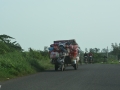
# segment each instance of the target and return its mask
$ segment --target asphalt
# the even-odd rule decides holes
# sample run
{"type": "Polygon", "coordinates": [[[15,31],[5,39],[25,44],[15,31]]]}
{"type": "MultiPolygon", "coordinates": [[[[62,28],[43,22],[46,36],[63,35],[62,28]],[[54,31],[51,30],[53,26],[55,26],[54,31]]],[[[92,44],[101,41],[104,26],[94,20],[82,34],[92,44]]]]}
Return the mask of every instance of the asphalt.
{"type": "Polygon", "coordinates": [[[120,65],[118,64],[114,65],[116,64],[83,64],[84,65],[79,65],[79,66],[78,70],[73,70],[75,69],[71,66],[67,67],[65,71],[54,71],[54,69],[45,71],[44,72],[40,72],[36,74],[31,75],[17,78],[6,81],[0,83],[1,84],[1,88],[0,90],[120,90],[120,65]]]}

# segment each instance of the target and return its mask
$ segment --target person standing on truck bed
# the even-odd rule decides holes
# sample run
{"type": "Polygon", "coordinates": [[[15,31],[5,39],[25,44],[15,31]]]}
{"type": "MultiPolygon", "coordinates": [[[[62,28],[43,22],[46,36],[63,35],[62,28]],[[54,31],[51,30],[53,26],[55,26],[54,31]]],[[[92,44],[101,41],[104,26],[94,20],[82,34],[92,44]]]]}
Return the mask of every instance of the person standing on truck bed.
{"type": "MultiPolygon", "coordinates": [[[[53,45],[52,43],[48,49],[49,50],[49,54],[54,50],[53,45]]],[[[50,58],[50,57],[49,56],[49,58],[50,58]]]]}
{"type": "Polygon", "coordinates": [[[49,52],[52,52],[53,50],[54,49],[52,43],[48,49],[49,49],[49,52]]]}
{"type": "Polygon", "coordinates": [[[65,43],[66,55],[65,62],[67,66],[68,66],[68,65],[70,62],[70,56],[69,58],[70,50],[70,43],[68,42],[65,43]]]}
{"type": "Polygon", "coordinates": [[[59,42],[59,46],[60,52],[65,53],[66,53],[65,45],[63,43],[59,42]]]}
{"type": "Polygon", "coordinates": [[[51,58],[50,54],[51,54],[52,51],[53,53],[54,48],[52,43],[48,49],[49,51],[49,58],[51,58]]]}
{"type": "Polygon", "coordinates": [[[53,51],[55,52],[59,52],[58,44],[53,44],[53,49],[54,47],[53,51]]]}

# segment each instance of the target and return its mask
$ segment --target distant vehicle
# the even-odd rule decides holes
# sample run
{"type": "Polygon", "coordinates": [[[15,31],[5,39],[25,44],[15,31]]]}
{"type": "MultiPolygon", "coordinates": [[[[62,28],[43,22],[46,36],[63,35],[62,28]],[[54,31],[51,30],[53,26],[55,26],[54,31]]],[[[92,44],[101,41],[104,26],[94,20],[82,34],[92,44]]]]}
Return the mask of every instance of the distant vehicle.
{"type": "Polygon", "coordinates": [[[49,53],[50,55],[51,63],[54,64],[55,68],[55,72],[56,71],[59,69],[62,71],[64,71],[67,66],[69,65],[73,66],[76,71],[78,67],[78,63],[80,59],[80,56],[79,47],[75,40],[76,39],[73,39],[69,40],[60,40],[54,41],[50,48],[53,48],[51,49],[50,49],[49,53]]]}
{"type": "Polygon", "coordinates": [[[88,62],[88,57],[86,56],[84,56],[84,63],[87,64],[88,62]]]}
{"type": "Polygon", "coordinates": [[[91,56],[89,56],[89,63],[95,63],[93,61],[93,57],[91,56]]]}
{"type": "Polygon", "coordinates": [[[89,63],[94,63],[93,59],[93,55],[91,51],[88,55],[89,61],[89,63]]]}

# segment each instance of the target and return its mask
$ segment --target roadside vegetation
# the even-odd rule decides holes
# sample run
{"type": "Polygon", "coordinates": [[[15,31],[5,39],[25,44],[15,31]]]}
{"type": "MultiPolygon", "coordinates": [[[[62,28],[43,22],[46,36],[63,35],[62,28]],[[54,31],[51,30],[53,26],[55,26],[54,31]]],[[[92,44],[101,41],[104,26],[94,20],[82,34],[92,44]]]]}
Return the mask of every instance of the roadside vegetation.
{"type": "Polygon", "coordinates": [[[34,50],[31,48],[30,47],[28,51],[24,51],[19,44],[15,41],[16,42],[11,42],[11,39],[15,39],[7,35],[0,35],[0,80],[4,80],[17,77],[30,74],[46,70],[47,69],[49,69],[53,67],[51,63],[50,65],[49,55],[48,57],[48,52],[44,51],[36,50],[34,50]]]}
{"type": "MultiPolygon", "coordinates": [[[[6,35],[0,35],[0,81],[3,80],[4,80],[17,77],[31,74],[42,71],[52,68],[53,68],[53,65],[50,63],[48,51],[46,50],[43,51],[39,50],[35,50],[31,48],[28,49],[28,51],[24,51],[20,45],[20,44],[16,42],[18,41],[14,41],[14,38],[10,36],[6,35]],[[15,42],[12,42],[13,41],[15,42]]],[[[108,50],[104,48],[101,52],[99,48],[91,48],[90,51],[92,51],[94,55],[94,62],[97,63],[104,63],[104,59],[103,57],[104,55],[108,55],[107,62],[105,63],[110,64],[116,64],[120,63],[118,62],[120,58],[120,43],[118,46],[115,42],[115,44],[112,43],[112,50],[108,52],[108,50]]],[[[81,51],[81,60],[83,60],[83,54],[84,54],[82,50],[81,51]]],[[[86,51],[87,53],[87,48],[86,51]]]]}
{"type": "MultiPolygon", "coordinates": [[[[112,43],[111,46],[110,51],[108,48],[104,48],[101,50],[98,48],[90,48],[89,51],[86,47],[85,52],[89,53],[91,51],[93,53],[93,57],[94,63],[110,64],[120,64],[120,43],[119,45],[116,43],[112,43]],[[108,58],[103,58],[106,57],[108,58]]],[[[84,56],[83,57],[84,53],[84,52],[81,52],[81,58],[83,62],[84,56]]]]}

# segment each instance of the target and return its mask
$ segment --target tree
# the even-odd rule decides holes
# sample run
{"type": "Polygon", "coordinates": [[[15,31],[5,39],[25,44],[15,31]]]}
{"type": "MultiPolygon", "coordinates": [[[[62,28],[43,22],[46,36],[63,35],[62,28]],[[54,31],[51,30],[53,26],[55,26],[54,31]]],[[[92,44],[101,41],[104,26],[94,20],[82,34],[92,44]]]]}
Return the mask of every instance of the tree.
{"type": "Polygon", "coordinates": [[[111,53],[115,55],[119,55],[120,53],[120,42],[119,45],[116,43],[115,44],[113,43],[110,45],[112,46],[112,49],[111,53]]]}
{"type": "Polygon", "coordinates": [[[46,46],[44,46],[44,52],[48,52],[48,47],[46,46]]]}
{"type": "Polygon", "coordinates": [[[0,35],[0,41],[4,42],[5,43],[10,43],[11,40],[9,39],[14,39],[14,38],[4,34],[2,35],[0,35]]]}
{"type": "Polygon", "coordinates": [[[2,51],[8,52],[12,52],[16,50],[19,51],[23,51],[23,50],[19,43],[17,43],[17,41],[12,42],[11,40],[15,38],[12,37],[4,34],[2,35],[0,35],[0,49],[2,49],[2,51]]]}
{"type": "Polygon", "coordinates": [[[107,53],[109,51],[105,48],[103,48],[102,51],[102,53],[107,53]]]}
{"type": "Polygon", "coordinates": [[[89,49],[85,48],[85,52],[88,52],[88,50],[89,49]]]}
{"type": "Polygon", "coordinates": [[[92,48],[90,48],[89,51],[93,53],[96,51],[92,48]]]}
{"type": "Polygon", "coordinates": [[[101,50],[99,48],[94,48],[95,53],[97,53],[101,50]]]}

